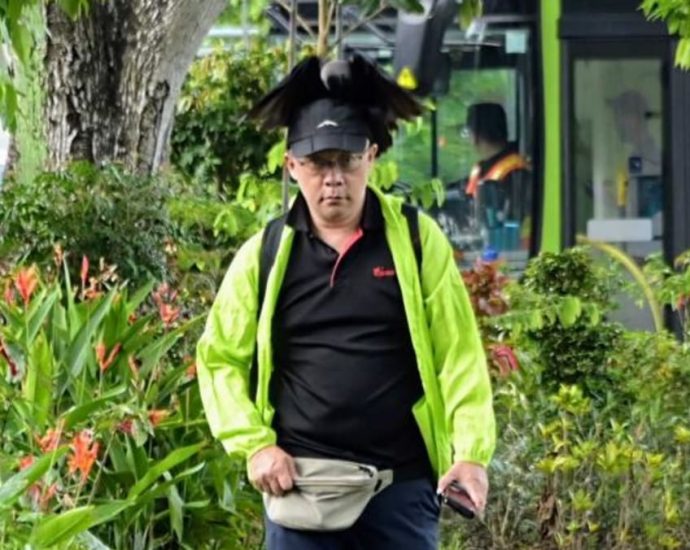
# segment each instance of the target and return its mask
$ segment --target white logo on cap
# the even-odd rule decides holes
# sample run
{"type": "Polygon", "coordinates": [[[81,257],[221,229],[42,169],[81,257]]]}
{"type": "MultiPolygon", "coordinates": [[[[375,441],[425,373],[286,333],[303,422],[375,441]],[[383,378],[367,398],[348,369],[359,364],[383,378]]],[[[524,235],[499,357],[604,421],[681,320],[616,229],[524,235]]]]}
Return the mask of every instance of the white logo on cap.
{"type": "Polygon", "coordinates": [[[327,119],[327,120],[322,121],[317,127],[317,129],[328,126],[338,127],[338,126],[337,122],[330,120],[327,119]]]}

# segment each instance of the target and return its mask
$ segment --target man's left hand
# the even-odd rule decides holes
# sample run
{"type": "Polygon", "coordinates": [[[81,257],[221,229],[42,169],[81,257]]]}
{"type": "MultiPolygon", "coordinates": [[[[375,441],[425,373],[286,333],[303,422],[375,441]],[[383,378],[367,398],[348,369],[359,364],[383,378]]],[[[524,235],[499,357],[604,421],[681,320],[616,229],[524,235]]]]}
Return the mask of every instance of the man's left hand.
{"type": "Polygon", "coordinates": [[[481,517],[485,509],[488,491],[488,480],[486,469],[481,465],[469,462],[458,462],[438,481],[438,494],[442,493],[453,481],[457,481],[467,492],[475,508],[476,513],[481,517]]]}

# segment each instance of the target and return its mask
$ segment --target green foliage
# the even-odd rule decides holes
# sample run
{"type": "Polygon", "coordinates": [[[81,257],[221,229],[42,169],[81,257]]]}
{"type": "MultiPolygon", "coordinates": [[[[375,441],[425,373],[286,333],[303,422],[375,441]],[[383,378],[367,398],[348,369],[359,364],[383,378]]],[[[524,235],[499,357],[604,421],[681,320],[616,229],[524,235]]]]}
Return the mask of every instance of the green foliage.
{"type": "Polygon", "coordinates": [[[210,189],[202,193],[195,191],[196,187],[182,189],[169,203],[171,217],[176,225],[174,264],[176,277],[186,294],[186,298],[191,302],[190,306],[202,310],[211,302],[228,265],[237,250],[245,240],[258,231],[270,220],[280,213],[282,193],[282,183],[265,175],[259,176],[244,172],[239,179],[239,185],[231,200],[225,200],[210,189]]]}
{"type": "MultiPolygon", "coordinates": [[[[608,392],[616,389],[620,375],[610,364],[609,358],[617,348],[622,331],[619,326],[601,321],[611,306],[613,293],[620,285],[617,273],[595,265],[587,249],[575,248],[559,253],[543,253],[529,263],[521,285],[512,287],[510,293],[511,311],[498,322],[501,326],[523,340],[523,344],[536,351],[538,359],[545,368],[542,374],[542,383],[553,391],[563,384],[580,384],[589,396],[602,400],[608,392]]],[[[619,393],[621,399],[628,398],[619,393]]]]}
{"type": "Polygon", "coordinates": [[[219,445],[213,445],[204,417],[195,376],[193,360],[185,354],[183,336],[201,323],[202,317],[189,318],[172,289],[165,284],[152,293],[152,283],[132,293],[120,285],[108,286],[108,273],[98,274],[97,285],[89,289],[72,287],[68,279],[40,282],[33,267],[16,272],[0,305],[0,424],[4,427],[0,436],[0,538],[3,548],[45,547],[86,548],[107,547],[115,549],[176,547],[218,548],[225,539],[224,548],[256,547],[260,529],[259,500],[245,493],[242,467],[230,461],[219,445]],[[31,376],[40,378],[40,385],[31,381],[31,376]]]}
{"type": "MultiPolygon", "coordinates": [[[[484,522],[471,524],[452,518],[444,520],[442,548],[533,549],[570,548],[690,548],[690,530],[685,519],[690,515],[690,430],[687,413],[687,389],[690,385],[690,347],[666,333],[631,332],[605,321],[610,308],[611,274],[594,266],[581,248],[555,255],[546,253],[531,262],[524,280],[506,288],[510,310],[502,315],[500,306],[492,316],[483,316],[484,322],[518,350],[521,370],[495,377],[494,398],[500,440],[489,470],[493,488],[484,522]]],[[[657,289],[669,304],[683,293],[682,270],[673,271],[657,259],[647,270],[659,276],[657,289]]],[[[471,289],[499,301],[501,288],[494,276],[473,274],[471,289]]],[[[683,255],[676,267],[686,266],[683,255]]]]}
{"type": "Polygon", "coordinates": [[[121,277],[139,282],[149,277],[164,278],[166,271],[165,246],[173,231],[165,203],[170,198],[170,183],[164,176],[142,177],[129,175],[114,165],[100,169],[85,163],[79,163],[60,173],[45,173],[29,185],[8,182],[3,187],[0,197],[0,255],[48,267],[51,263],[55,244],[60,243],[63,248],[79,260],[84,255],[93,259],[104,258],[106,262],[118,265],[121,277]]]}
{"type": "Polygon", "coordinates": [[[679,256],[674,263],[674,268],[667,266],[659,253],[650,257],[644,267],[644,274],[654,289],[659,302],[666,305],[676,313],[681,327],[682,335],[686,343],[690,341],[690,251],[679,256]]]}
{"type": "Polygon", "coordinates": [[[690,9],[686,0],[643,0],[641,6],[647,18],[651,20],[662,20],[666,22],[670,34],[677,35],[680,37],[676,54],[676,64],[683,69],[690,69],[690,9]]]}
{"type": "Polygon", "coordinates": [[[615,288],[605,275],[605,269],[595,265],[587,248],[573,248],[560,253],[544,252],[528,264],[525,274],[524,283],[526,288],[540,294],[559,296],[574,296],[586,301],[590,301],[605,307],[608,303],[610,296],[615,288]]]}
{"type": "Polygon", "coordinates": [[[270,49],[261,43],[254,43],[250,50],[238,47],[229,51],[219,50],[196,61],[191,67],[180,98],[171,141],[172,150],[171,157],[173,164],[194,180],[203,183],[214,182],[220,192],[229,194],[238,187],[241,173],[256,172],[263,166],[269,150],[281,137],[278,132],[267,132],[257,129],[253,122],[245,120],[244,116],[256,100],[267,91],[274,82],[276,71],[285,66],[285,56],[281,49],[270,49]]]}

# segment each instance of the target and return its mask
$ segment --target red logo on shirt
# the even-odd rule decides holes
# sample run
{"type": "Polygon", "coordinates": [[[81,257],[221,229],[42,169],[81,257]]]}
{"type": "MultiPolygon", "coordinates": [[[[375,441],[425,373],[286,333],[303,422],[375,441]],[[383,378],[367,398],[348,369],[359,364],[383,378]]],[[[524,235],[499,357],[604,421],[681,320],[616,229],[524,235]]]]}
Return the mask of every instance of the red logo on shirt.
{"type": "Polygon", "coordinates": [[[373,276],[377,278],[392,277],[396,276],[395,275],[395,270],[393,269],[387,269],[383,267],[379,266],[378,266],[373,269],[373,276]]]}

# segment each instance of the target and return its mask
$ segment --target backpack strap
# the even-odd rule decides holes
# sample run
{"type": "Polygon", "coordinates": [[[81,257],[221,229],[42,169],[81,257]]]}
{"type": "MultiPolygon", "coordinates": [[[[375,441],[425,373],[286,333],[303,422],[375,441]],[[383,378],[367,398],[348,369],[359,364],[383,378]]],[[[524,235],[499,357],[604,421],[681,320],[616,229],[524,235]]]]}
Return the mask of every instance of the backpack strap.
{"type": "Polygon", "coordinates": [[[259,281],[257,318],[261,310],[265,294],[268,278],[272,267],[275,261],[287,215],[283,215],[269,222],[263,232],[260,252],[259,267],[259,281]]]}
{"type": "MultiPolygon", "coordinates": [[[[268,278],[272,267],[275,261],[284,227],[287,219],[287,214],[286,214],[270,221],[265,228],[262,237],[259,261],[259,281],[258,292],[257,321],[261,311],[265,295],[268,278]]],[[[257,351],[255,350],[249,374],[249,395],[253,397],[256,394],[258,382],[258,360],[257,351]]]]}
{"type": "Polygon", "coordinates": [[[408,225],[411,240],[414,250],[418,271],[421,277],[422,263],[422,249],[418,217],[419,219],[419,213],[417,208],[404,202],[402,205],[402,214],[406,217],[408,225]]]}

